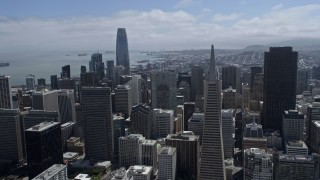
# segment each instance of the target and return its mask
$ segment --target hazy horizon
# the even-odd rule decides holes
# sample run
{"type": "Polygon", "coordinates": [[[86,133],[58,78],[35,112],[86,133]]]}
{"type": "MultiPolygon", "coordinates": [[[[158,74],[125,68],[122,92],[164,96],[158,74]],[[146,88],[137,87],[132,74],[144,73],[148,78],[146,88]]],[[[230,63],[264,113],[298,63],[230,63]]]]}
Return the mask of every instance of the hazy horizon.
{"type": "Polygon", "coordinates": [[[118,27],[125,27],[127,31],[129,47],[130,50],[173,50],[196,49],[206,49],[212,44],[221,49],[237,49],[256,44],[262,45],[294,39],[309,39],[320,38],[320,17],[317,13],[320,9],[320,3],[311,0],[303,1],[296,0],[268,1],[239,0],[235,1],[184,0],[176,0],[152,1],[142,0],[138,3],[125,0],[121,1],[105,1],[99,0],[87,2],[83,0],[57,1],[43,2],[39,0],[33,0],[25,2],[14,0],[3,0],[0,9],[0,52],[12,51],[79,50],[85,49],[92,50],[115,50],[116,31],[118,27]]]}

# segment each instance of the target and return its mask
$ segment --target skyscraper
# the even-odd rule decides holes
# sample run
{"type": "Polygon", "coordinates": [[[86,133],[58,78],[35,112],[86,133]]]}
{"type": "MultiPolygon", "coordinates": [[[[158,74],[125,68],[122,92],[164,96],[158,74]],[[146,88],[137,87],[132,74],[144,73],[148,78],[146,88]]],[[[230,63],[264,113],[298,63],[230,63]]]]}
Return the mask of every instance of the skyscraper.
{"type": "Polygon", "coordinates": [[[228,66],[226,67],[222,67],[222,89],[226,89],[230,87],[233,87],[231,88],[236,89],[236,92],[239,93],[241,92],[241,71],[239,67],[233,66],[228,66]]]}
{"type": "Polygon", "coordinates": [[[233,114],[233,110],[231,109],[224,109],[221,111],[222,123],[223,141],[224,156],[225,160],[227,158],[232,158],[233,156],[234,143],[233,134],[234,133],[233,126],[233,120],[234,122],[233,114]]]}
{"type": "Polygon", "coordinates": [[[215,66],[214,47],[212,44],[211,48],[211,52],[210,65],[208,76],[204,84],[204,97],[205,105],[204,103],[205,116],[202,146],[202,150],[200,170],[200,174],[199,179],[202,180],[212,179],[213,177],[217,179],[226,179],[224,159],[223,143],[222,134],[221,109],[222,105],[221,98],[221,81],[216,79],[215,72],[215,66]]]}
{"type": "Polygon", "coordinates": [[[152,116],[152,112],[149,106],[148,106],[140,104],[132,107],[132,109],[130,119],[130,132],[133,133],[137,134],[141,134],[148,139],[151,138],[151,134],[152,128],[151,130],[152,124],[152,120],[151,122],[152,116]]]}
{"type": "Polygon", "coordinates": [[[65,123],[69,121],[73,121],[74,122],[76,121],[75,106],[75,101],[74,94],[73,90],[63,89],[64,90],[59,90],[58,95],[59,114],[60,114],[61,123],[65,123]]]}
{"type": "Polygon", "coordinates": [[[180,134],[170,134],[165,138],[166,146],[176,147],[177,159],[177,176],[183,179],[197,179],[199,175],[199,167],[200,149],[199,136],[195,135],[191,132],[185,131],[184,133],[180,134]]]}
{"type": "Polygon", "coordinates": [[[113,126],[111,104],[111,89],[107,87],[83,87],[81,93],[81,104],[84,117],[85,121],[85,129],[84,127],[85,135],[85,149],[86,157],[94,161],[112,160],[113,152],[113,126]]]}
{"type": "Polygon", "coordinates": [[[152,101],[152,108],[174,109],[175,109],[177,104],[176,97],[176,86],[177,80],[175,72],[167,71],[158,71],[160,72],[155,72],[151,74],[151,81],[152,85],[151,89],[152,101]]]}
{"type": "Polygon", "coordinates": [[[21,120],[18,109],[0,109],[0,137],[1,135],[0,142],[1,146],[0,147],[0,160],[9,161],[12,163],[10,164],[18,165],[23,162],[23,156],[24,158],[23,149],[23,144],[22,140],[23,138],[21,130],[22,129],[21,124],[22,126],[21,120]]]}
{"type": "Polygon", "coordinates": [[[244,150],[244,176],[246,180],[272,180],[273,178],[273,169],[272,154],[270,154],[266,153],[264,149],[255,148],[252,148],[244,150]]]}
{"type": "Polygon", "coordinates": [[[33,106],[32,106],[34,110],[38,110],[53,111],[59,112],[58,97],[58,90],[54,90],[52,91],[44,91],[34,92],[32,96],[33,103],[32,101],[33,106]]]}
{"type": "Polygon", "coordinates": [[[175,180],[176,173],[176,169],[177,157],[176,148],[172,147],[162,147],[158,153],[158,163],[159,167],[158,178],[160,180],[169,180],[167,179],[175,180]]]}
{"type": "Polygon", "coordinates": [[[297,66],[298,52],[292,51],[292,47],[270,47],[270,51],[264,53],[264,86],[262,124],[264,128],[269,129],[273,129],[282,130],[282,116],[284,110],[295,109],[296,101],[296,94],[297,72],[297,66]]]}
{"type": "Polygon", "coordinates": [[[191,94],[190,99],[191,101],[195,102],[196,98],[196,96],[203,96],[203,68],[200,66],[196,66],[198,65],[191,67],[191,94]]]}
{"type": "Polygon", "coordinates": [[[9,109],[11,109],[13,106],[12,98],[11,93],[10,76],[0,76],[0,108],[9,109]]]}
{"type": "Polygon", "coordinates": [[[58,88],[58,80],[57,75],[51,75],[50,80],[51,78],[51,90],[59,89],[58,88]]]}
{"type": "Polygon", "coordinates": [[[139,156],[140,147],[140,143],[142,143],[146,140],[145,139],[141,134],[130,134],[130,135],[122,137],[119,138],[119,162],[120,166],[124,166],[127,168],[132,165],[139,164],[140,159],[139,156]]]}
{"type": "Polygon", "coordinates": [[[123,113],[125,118],[127,118],[131,115],[132,105],[132,92],[130,86],[126,85],[118,85],[116,89],[115,87],[114,93],[115,91],[115,112],[118,113],[123,113]]]}
{"type": "Polygon", "coordinates": [[[173,133],[174,129],[174,111],[172,110],[154,109],[153,110],[153,135],[154,139],[164,138],[169,134],[173,133]]]}
{"type": "Polygon", "coordinates": [[[27,90],[34,90],[35,86],[35,76],[31,74],[29,74],[26,78],[26,86],[27,90]]]}
{"type": "Polygon", "coordinates": [[[27,157],[29,176],[30,180],[31,179],[54,164],[63,164],[63,156],[61,138],[61,130],[60,123],[56,122],[44,122],[25,130],[27,157]]]}
{"type": "Polygon", "coordinates": [[[256,74],[261,73],[262,73],[262,67],[256,66],[254,67],[249,68],[251,69],[251,73],[250,84],[250,89],[252,89],[253,82],[255,78],[256,74]]]}
{"type": "Polygon", "coordinates": [[[126,29],[124,28],[118,28],[117,32],[116,49],[116,66],[120,66],[120,65],[124,66],[125,70],[125,75],[129,75],[130,73],[130,64],[128,46],[128,42],[127,38],[126,29]]]}
{"type": "Polygon", "coordinates": [[[62,67],[61,78],[65,78],[70,79],[71,76],[70,65],[66,65],[62,67]]]}

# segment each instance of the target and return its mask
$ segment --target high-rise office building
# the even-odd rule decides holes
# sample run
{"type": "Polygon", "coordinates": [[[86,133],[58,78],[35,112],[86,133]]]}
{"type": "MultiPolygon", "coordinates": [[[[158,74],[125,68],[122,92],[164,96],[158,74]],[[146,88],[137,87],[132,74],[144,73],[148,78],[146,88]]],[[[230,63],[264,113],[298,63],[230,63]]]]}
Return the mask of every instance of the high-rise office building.
{"type": "Polygon", "coordinates": [[[0,108],[8,109],[12,109],[13,108],[13,104],[11,92],[10,77],[11,76],[0,76],[0,108]]]}
{"type": "Polygon", "coordinates": [[[155,72],[151,74],[151,81],[152,85],[151,86],[152,104],[152,108],[174,109],[175,109],[177,104],[176,99],[176,87],[177,79],[175,73],[175,72],[168,71],[164,72],[165,71],[158,71],[160,72],[155,72]]]}
{"type": "Polygon", "coordinates": [[[308,85],[310,84],[308,84],[310,76],[310,72],[309,69],[298,69],[297,74],[297,94],[302,94],[303,92],[308,90],[308,85]]]}
{"type": "Polygon", "coordinates": [[[100,53],[95,53],[91,55],[91,59],[89,63],[89,71],[92,72],[96,72],[98,74],[99,78],[99,80],[100,80],[105,77],[105,66],[103,61],[102,60],[102,54],[100,53]]]}
{"type": "Polygon", "coordinates": [[[32,178],[39,174],[54,164],[63,164],[63,156],[61,138],[61,130],[60,123],[56,122],[43,122],[32,127],[26,130],[25,131],[26,148],[27,154],[27,161],[29,174],[29,178],[32,178]]]}
{"type": "Polygon", "coordinates": [[[184,105],[184,109],[183,124],[183,129],[184,131],[188,131],[188,122],[189,120],[192,116],[195,111],[195,103],[193,102],[185,102],[184,105]]]}
{"type": "Polygon", "coordinates": [[[297,66],[298,52],[292,51],[292,47],[270,47],[269,52],[265,52],[264,59],[264,86],[263,105],[262,120],[262,124],[265,129],[273,129],[282,130],[282,115],[284,110],[295,109],[296,101],[296,94],[297,72],[297,66]]]}
{"type": "Polygon", "coordinates": [[[46,79],[42,78],[41,78],[37,80],[38,84],[38,89],[42,89],[46,88],[46,79]]]}
{"type": "Polygon", "coordinates": [[[293,155],[288,155],[282,154],[284,155],[279,155],[274,158],[274,174],[275,180],[291,179],[312,180],[319,179],[319,164],[320,158],[318,154],[313,154],[310,156],[293,155]]]}
{"type": "Polygon", "coordinates": [[[289,111],[284,111],[282,122],[282,134],[284,142],[294,140],[294,141],[303,140],[304,138],[304,124],[305,126],[304,119],[304,115],[299,112],[296,110],[287,110],[289,111]]]}
{"type": "Polygon", "coordinates": [[[115,87],[114,93],[115,91],[115,112],[118,113],[123,113],[125,118],[126,118],[130,117],[132,108],[132,92],[130,86],[126,85],[118,85],[116,89],[115,87]]]}
{"type": "Polygon", "coordinates": [[[142,103],[142,99],[144,91],[142,84],[144,80],[142,79],[140,75],[132,75],[130,80],[124,84],[127,85],[131,88],[132,94],[132,105],[136,105],[142,103]]]}
{"type": "Polygon", "coordinates": [[[320,146],[319,148],[320,140],[320,120],[316,121],[312,121],[311,128],[311,138],[310,143],[309,143],[311,148],[313,152],[315,152],[319,154],[320,152],[320,146]]]}
{"type": "Polygon", "coordinates": [[[65,123],[69,121],[75,122],[76,121],[75,106],[75,101],[74,94],[73,90],[68,90],[64,89],[58,91],[58,99],[59,111],[61,123],[65,123]]]}
{"type": "Polygon", "coordinates": [[[71,76],[70,65],[64,65],[66,66],[62,66],[61,78],[63,79],[67,78],[65,79],[70,79],[71,76]]]}
{"type": "Polygon", "coordinates": [[[176,148],[172,147],[162,147],[158,153],[158,166],[159,164],[158,179],[161,180],[166,180],[170,179],[171,180],[175,180],[176,174],[176,169],[177,157],[176,148]]]}
{"type": "Polygon", "coordinates": [[[113,81],[114,84],[115,78],[115,70],[114,61],[112,60],[108,60],[107,62],[106,60],[107,66],[107,71],[106,76],[108,79],[113,81]]]}
{"type": "Polygon", "coordinates": [[[179,94],[183,96],[185,101],[185,102],[189,102],[190,101],[191,87],[191,76],[186,73],[179,73],[178,77],[177,86],[178,90],[179,88],[179,94]]]}
{"type": "Polygon", "coordinates": [[[312,69],[312,79],[315,79],[320,80],[320,66],[313,66],[312,69]]]}
{"type": "Polygon", "coordinates": [[[42,91],[34,92],[32,95],[32,106],[34,110],[38,110],[53,111],[59,112],[58,97],[58,90],[54,90],[52,91],[42,91]]]}
{"type": "Polygon", "coordinates": [[[242,96],[241,100],[242,98],[241,107],[243,109],[250,109],[250,89],[248,85],[249,84],[242,84],[242,96]]]}
{"type": "Polygon", "coordinates": [[[157,170],[157,156],[158,148],[157,141],[155,140],[148,140],[148,139],[146,140],[141,142],[140,145],[139,149],[140,149],[139,155],[140,159],[140,164],[143,165],[153,166],[154,172],[157,170]]]}
{"type": "Polygon", "coordinates": [[[82,65],[80,69],[80,73],[82,74],[87,72],[87,70],[86,66],[82,65]]]}
{"type": "Polygon", "coordinates": [[[268,154],[264,149],[255,148],[252,148],[244,150],[244,179],[249,180],[273,180],[273,169],[272,154],[268,154]]]}
{"type": "Polygon", "coordinates": [[[117,162],[119,157],[119,139],[120,137],[125,136],[125,120],[123,116],[119,116],[115,115],[113,117],[113,129],[114,135],[113,133],[114,143],[114,153],[113,160],[117,162]]]}
{"type": "Polygon", "coordinates": [[[316,121],[320,120],[320,104],[319,102],[315,102],[313,103],[307,107],[307,111],[306,126],[306,142],[309,147],[312,138],[311,129],[312,121],[316,121]]]}
{"type": "Polygon", "coordinates": [[[127,168],[132,165],[139,164],[140,162],[139,154],[140,144],[146,139],[140,134],[129,134],[131,135],[120,137],[119,140],[119,162],[120,166],[123,166],[127,168]]]}
{"type": "Polygon", "coordinates": [[[35,76],[31,74],[29,74],[28,76],[27,74],[26,81],[26,86],[27,90],[34,90],[35,88],[35,76]]]}
{"type": "Polygon", "coordinates": [[[62,164],[54,164],[49,168],[44,171],[34,178],[31,180],[68,180],[67,166],[62,164]]]}
{"type": "Polygon", "coordinates": [[[250,87],[251,91],[253,87],[253,84],[255,77],[258,73],[262,73],[262,67],[257,66],[249,68],[251,69],[250,85],[250,87]]]}
{"type": "Polygon", "coordinates": [[[151,130],[152,124],[152,112],[149,106],[148,106],[140,104],[132,107],[132,109],[130,119],[130,132],[133,133],[137,134],[141,134],[148,139],[152,138],[151,137],[151,133],[152,129],[151,130]]]}
{"type": "Polygon", "coordinates": [[[15,165],[20,166],[23,162],[24,157],[23,146],[23,142],[22,125],[21,120],[18,109],[0,109],[0,137],[1,135],[0,142],[1,146],[0,147],[0,161],[8,161],[15,165]]]}
{"type": "Polygon", "coordinates": [[[221,81],[216,79],[215,70],[215,65],[214,48],[212,44],[211,48],[211,52],[210,65],[208,76],[204,84],[204,102],[205,118],[202,143],[202,151],[201,160],[199,180],[205,180],[210,179],[214,177],[218,179],[226,179],[224,159],[223,142],[222,133],[221,110],[222,106],[221,97],[221,81]]]}
{"type": "Polygon", "coordinates": [[[254,119],[253,122],[249,124],[246,124],[244,130],[243,134],[242,147],[243,150],[246,149],[254,148],[267,149],[267,139],[264,135],[263,131],[262,126],[261,124],[257,124],[254,119]]]}
{"type": "Polygon", "coordinates": [[[195,135],[191,132],[187,131],[185,131],[181,134],[170,134],[166,137],[165,142],[166,142],[166,146],[174,147],[176,148],[177,158],[177,176],[183,179],[197,179],[199,175],[200,155],[200,145],[199,136],[195,135]]]}
{"type": "Polygon", "coordinates": [[[264,76],[263,73],[257,73],[254,77],[252,84],[252,90],[251,88],[252,95],[251,99],[254,100],[258,101],[262,101],[263,99],[263,83],[264,85],[263,80],[264,76]]]}
{"type": "Polygon", "coordinates": [[[233,115],[233,110],[231,109],[224,109],[221,111],[222,125],[222,132],[223,142],[224,158],[231,158],[233,157],[234,141],[233,137],[234,131],[233,124],[234,120],[233,115]]]}
{"type": "Polygon", "coordinates": [[[81,102],[82,110],[85,121],[85,126],[84,130],[85,138],[85,145],[86,157],[94,161],[112,160],[113,152],[113,129],[111,97],[111,89],[107,87],[82,87],[81,94],[81,102]]]}
{"type": "Polygon", "coordinates": [[[129,57],[128,42],[127,38],[126,29],[124,28],[118,28],[117,32],[116,47],[116,65],[119,66],[121,65],[124,66],[125,70],[125,75],[129,75],[130,73],[130,62],[129,57]]]}
{"type": "Polygon", "coordinates": [[[154,109],[153,110],[153,139],[165,138],[168,134],[172,134],[174,130],[174,111],[172,110],[154,109]]]}
{"type": "Polygon", "coordinates": [[[197,95],[201,97],[203,96],[203,68],[199,66],[196,65],[191,68],[191,93],[190,100],[194,102],[195,102],[196,98],[197,95]]]}
{"type": "Polygon", "coordinates": [[[33,126],[46,121],[49,122],[53,121],[54,122],[60,122],[60,117],[58,112],[57,111],[53,111],[35,110],[28,110],[30,111],[25,111],[21,112],[21,115],[23,120],[24,130],[27,129],[31,128],[33,126]]]}
{"type": "Polygon", "coordinates": [[[71,121],[61,124],[61,133],[62,149],[64,153],[67,149],[67,140],[72,137],[73,137],[75,133],[76,123],[71,121]]]}
{"type": "Polygon", "coordinates": [[[225,109],[235,109],[236,107],[236,97],[237,93],[235,89],[229,88],[224,90],[223,89],[223,93],[222,108],[225,109]]]}
{"type": "Polygon", "coordinates": [[[200,144],[202,144],[202,140],[204,124],[205,118],[204,113],[193,113],[192,117],[189,119],[188,124],[188,130],[193,132],[194,134],[199,136],[200,138],[199,137],[200,141],[200,144]]]}
{"type": "Polygon", "coordinates": [[[239,94],[241,91],[241,71],[239,67],[233,66],[228,66],[226,67],[222,67],[222,88],[223,90],[228,88],[231,87],[233,88],[231,89],[236,89],[236,90],[239,94]]]}
{"type": "Polygon", "coordinates": [[[80,82],[81,86],[91,86],[95,87],[99,85],[100,82],[99,78],[99,74],[95,72],[88,72],[84,73],[81,73],[80,78],[80,82]]]}
{"type": "Polygon", "coordinates": [[[57,75],[51,75],[50,79],[51,81],[51,90],[55,90],[58,89],[58,80],[57,75]]]}

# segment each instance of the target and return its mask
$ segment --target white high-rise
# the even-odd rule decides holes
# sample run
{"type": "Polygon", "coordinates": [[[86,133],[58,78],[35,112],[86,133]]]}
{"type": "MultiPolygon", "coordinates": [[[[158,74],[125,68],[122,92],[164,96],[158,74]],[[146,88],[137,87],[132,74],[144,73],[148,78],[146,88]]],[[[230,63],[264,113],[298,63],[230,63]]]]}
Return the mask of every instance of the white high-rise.
{"type": "Polygon", "coordinates": [[[167,146],[169,147],[162,147],[158,153],[158,162],[159,166],[158,179],[161,180],[175,180],[176,173],[176,169],[177,157],[176,148],[167,146]]]}
{"type": "Polygon", "coordinates": [[[122,137],[119,138],[119,162],[121,166],[123,166],[127,168],[132,165],[136,165],[139,164],[140,159],[139,156],[140,148],[140,144],[145,141],[145,138],[140,134],[130,134],[130,135],[122,137]]]}
{"type": "Polygon", "coordinates": [[[154,127],[153,133],[154,133],[153,135],[155,139],[164,138],[168,136],[166,135],[173,133],[174,127],[174,111],[172,110],[154,109],[153,112],[153,129],[154,127]]]}
{"type": "Polygon", "coordinates": [[[200,180],[207,180],[212,178],[225,180],[226,179],[224,159],[223,142],[222,134],[221,111],[222,104],[221,99],[221,81],[216,79],[215,71],[215,67],[214,48],[212,44],[211,48],[211,52],[210,67],[207,79],[204,82],[204,102],[205,117],[202,146],[202,150],[200,170],[200,180]]]}

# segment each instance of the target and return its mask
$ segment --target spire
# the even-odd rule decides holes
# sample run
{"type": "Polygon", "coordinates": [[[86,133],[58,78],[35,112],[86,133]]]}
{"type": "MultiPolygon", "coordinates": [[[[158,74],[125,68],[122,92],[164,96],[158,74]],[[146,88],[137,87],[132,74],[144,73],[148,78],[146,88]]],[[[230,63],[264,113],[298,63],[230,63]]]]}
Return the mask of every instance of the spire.
{"type": "Polygon", "coordinates": [[[207,80],[212,81],[212,80],[216,80],[215,69],[215,62],[214,49],[214,45],[211,45],[211,51],[210,64],[209,73],[208,71],[208,76],[207,80]]]}

